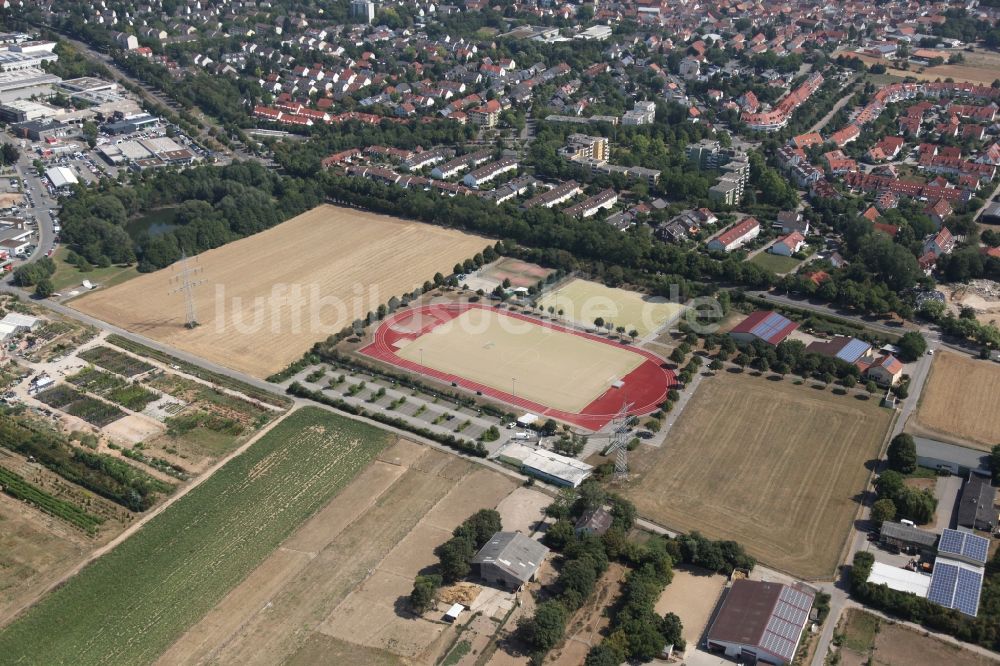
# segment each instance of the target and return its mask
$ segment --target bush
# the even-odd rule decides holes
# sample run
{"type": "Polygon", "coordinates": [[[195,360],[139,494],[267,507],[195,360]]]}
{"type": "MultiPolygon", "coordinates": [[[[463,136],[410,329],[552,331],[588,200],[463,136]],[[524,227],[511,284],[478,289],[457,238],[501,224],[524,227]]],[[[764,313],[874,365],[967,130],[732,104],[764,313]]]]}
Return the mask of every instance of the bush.
{"type": "Polygon", "coordinates": [[[434,574],[432,575],[418,575],[415,580],[413,589],[409,598],[411,609],[418,614],[422,614],[432,607],[436,593],[442,582],[442,576],[434,574]]]}
{"type": "Polygon", "coordinates": [[[562,640],[568,615],[566,608],[557,600],[550,600],[539,604],[533,617],[522,619],[519,625],[519,630],[526,643],[538,652],[547,652],[562,640]]]}

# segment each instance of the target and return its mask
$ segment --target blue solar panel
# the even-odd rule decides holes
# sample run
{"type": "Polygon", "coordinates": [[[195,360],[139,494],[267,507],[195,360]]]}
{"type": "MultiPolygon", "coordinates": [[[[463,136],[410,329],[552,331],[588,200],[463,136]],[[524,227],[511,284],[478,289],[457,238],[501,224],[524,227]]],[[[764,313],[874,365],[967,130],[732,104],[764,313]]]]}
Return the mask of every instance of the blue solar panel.
{"type": "Polygon", "coordinates": [[[977,615],[983,577],[981,572],[962,568],[958,572],[958,579],[954,599],[954,603],[953,607],[961,612],[974,617],[977,615]]]}
{"type": "Polygon", "coordinates": [[[989,540],[974,534],[945,528],[942,533],[938,547],[938,553],[957,555],[970,560],[985,564],[988,556],[989,540]]]}
{"type": "Polygon", "coordinates": [[[789,322],[785,317],[777,313],[772,312],[750,330],[752,334],[764,340],[769,340],[773,335],[787,326],[789,322]]]}
{"type": "Polygon", "coordinates": [[[927,597],[930,601],[949,608],[953,607],[954,592],[958,577],[958,566],[939,562],[936,563],[933,571],[932,578],[927,597]]]}
{"type": "Polygon", "coordinates": [[[980,561],[985,564],[988,558],[989,540],[980,536],[968,534],[966,537],[963,549],[963,554],[970,558],[980,561]]]}
{"type": "Polygon", "coordinates": [[[966,565],[961,565],[957,563],[945,562],[939,559],[935,564],[931,582],[927,597],[931,601],[945,607],[957,609],[961,612],[971,616],[977,615],[983,580],[983,570],[966,565]]]}
{"type": "Polygon", "coordinates": [[[835,356],[847,362],[852,363],[862,356],[871,346],[863,340],[853,339],[835,356]]]}

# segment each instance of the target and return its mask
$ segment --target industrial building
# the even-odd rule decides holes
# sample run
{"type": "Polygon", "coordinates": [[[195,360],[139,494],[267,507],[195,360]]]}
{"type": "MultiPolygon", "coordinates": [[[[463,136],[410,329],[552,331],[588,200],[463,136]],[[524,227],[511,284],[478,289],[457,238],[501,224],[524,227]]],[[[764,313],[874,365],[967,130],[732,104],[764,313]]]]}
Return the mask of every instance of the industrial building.
{"type": "Polygon", "coordinates": [[[46,170],[45,174],[52,185],[57,190],[69,187],[79,182],[75,174],[68,167],[56,166],[46,170]]]}
{"type": "Polygon", "coordinates": [[[519,532],[497,532],[483,547],[472,560],[473,571],[481,578],[489,583],[508,589],[517,591],[524,584],[532,580],[549,551],[547,547],[519,532]]]}
{"type": "Polygon", "coordinates": [[[815,593],[803,587],[793,587],[779,583],[740,579],[735,581],[726,594],[707,635],[708,650],[724,651],[726,655],[746,663],[758,662],[778,666],[790,663],[794,659],[802,633],[808,623],[815,593]]]}
{"type": "Polygon", "coordinates": [[[555,453],[546,449],[538,449],[520,444],[509,444],[502,452],[502,458],[512,463],[520,465],[522,473],[535,477],[558,486],[569,487],[577,487],[592,474],[593,467],[574,458],[555,453]]]}

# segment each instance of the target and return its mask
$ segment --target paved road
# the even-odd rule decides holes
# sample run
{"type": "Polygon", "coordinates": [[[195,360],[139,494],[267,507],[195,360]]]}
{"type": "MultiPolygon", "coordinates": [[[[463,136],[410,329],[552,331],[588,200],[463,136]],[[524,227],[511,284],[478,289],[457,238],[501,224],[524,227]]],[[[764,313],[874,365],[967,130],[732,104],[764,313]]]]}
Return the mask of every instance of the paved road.
{"type": "MultiPolygon", "coordinates": [[[[820,588],[831,595],[830,612],[828,619],[823,628],[811,666],[823,666],[832,641],[834,629],[841,613],[846,607],[859,605],[849,599],[845,566],[841,579],[830,583],[824,583],[820,588]]],[[[902,432],[908,420],[916,409],[927,378],[933,357],[926,354],[909,367],[911,380],[907,398],[899,403],[896,417],[889,439],[902,432]]],[[[847,566],[853,561],[855,553],[868,547],[867,536],[863,530],[854,530],[844,561],[847,566]]],[[[870,517],[870,504],[866,501],[860,512],[860,525],[866,525],[870,517]]],[[[926,335],[928,339],[928,348],[936,350],[940,344],[940,338],[936,334],[926,335]]]]}
{"type": "Polygon", "coordinates": [[[53,246],[55,237],[52,212],[57,206],[56,199],[48,194],[44,174],[30,175],[35,157],[28,149],[29,144],[23,146],[21,141],[3,132],[0,136],[0,142],[12,144],[22,153],[14,168],[22,184],[21,193],[32,195],[33,203],[29,205],[26,197],[19,215],[25,217],[34,217],[37,223],[37,237],[34,241],[36,248],[28,259],[32,260],[45,255],[53,246]]]}

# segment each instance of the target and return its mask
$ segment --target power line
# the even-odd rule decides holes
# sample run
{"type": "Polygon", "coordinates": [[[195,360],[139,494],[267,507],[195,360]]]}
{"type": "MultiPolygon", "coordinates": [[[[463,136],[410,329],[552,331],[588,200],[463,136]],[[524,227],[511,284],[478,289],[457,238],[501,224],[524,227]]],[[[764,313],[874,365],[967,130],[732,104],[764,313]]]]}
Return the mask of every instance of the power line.
{"type": "Polygon", "coordinates": [[[201,266],[192,266],[185,251],[178,263],[179,267],[171,282],[181,284],[169,294],[183,293],[185,298],[186,319],[185,324],[186,328],[192,329],[200,325],[197,316],[194,289],[203,284],[205,280],[193,280],[192,277],[201,274],[202,270],[201,266]]]}

